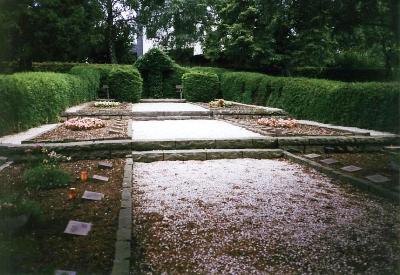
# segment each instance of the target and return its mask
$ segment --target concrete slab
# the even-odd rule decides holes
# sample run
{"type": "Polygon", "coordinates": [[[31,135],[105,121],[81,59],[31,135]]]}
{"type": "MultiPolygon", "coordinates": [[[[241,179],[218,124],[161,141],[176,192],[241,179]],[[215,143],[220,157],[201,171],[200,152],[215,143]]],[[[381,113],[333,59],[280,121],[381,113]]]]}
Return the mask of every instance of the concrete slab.
{"type": "Polygon", "coordinates": [[[138,103],[132,105],[132,111],[135,112],[144,112],[142,113],[149,112],[188,112],[201,111],[208,112],[208,110],[199,106],[187,103],[138,103]]]}
{"type": "Polygon", "coordinates": [[[231,139],[254,138],[262,137],[261,135],[222,121],[208,120],[185,120],[181,121],[171,120],[166,120],[162,121],[133,121],[132,124],[133,131],[132,138],[134,140],[170,140],[181,139],[200,140],[231,139]]]}
{"type": "Polygon", "coordinates": [[[55,128],[61,124],[46,124],[48,125],[43,125],[39,127],[32,128],[24,132],[22,132],[15,134],[1,137],[0,139],[0,143],[7,144],[21,144],[22,141],[26,140],[31,139],[43,133],[51,130],[55,128]]]}

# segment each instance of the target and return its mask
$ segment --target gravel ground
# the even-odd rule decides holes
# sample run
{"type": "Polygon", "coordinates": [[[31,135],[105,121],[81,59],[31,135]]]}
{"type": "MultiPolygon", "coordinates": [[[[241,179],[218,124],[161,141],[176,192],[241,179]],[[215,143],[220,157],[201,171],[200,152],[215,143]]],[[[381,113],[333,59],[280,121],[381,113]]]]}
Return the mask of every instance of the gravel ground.
{"type": "Polygon", "coordinates": [[[334,184],[332,180],[316,172],[284,160],[243,160],[229,160],[173,162],[136,163],[134,167],[134,232],[135,244],[133,272],[223,274],[285,274],[314,273],[349,274],[355,273],[378,274],[393,274],[399,272],[399,208],[382,199],[358,192],[344,185],[334,184]]]}
{"type": "Polygon", "coordinates": [[[312,125],[299,124],[295,128],[270,127],[265,125],[261,125],[257,123],[258,118],[224,118],[223,120],[256,132],[265,135],[272,136],[336,136],[351,135],[353,133],[342,130],[325,128],[312,125]]]}
{"type": "Polygon", "coordinates": [[[130,110],[132,105],[131,103],[121,103],[120,105],[112,107],[96,107],[94,106],[95,102],[91,102],[90,105],[83,109],[83,111],[94,111],[92,112],[104,111],[104,110],[112,112],[113,111],[126,110],[130,110]]]}
{"type": "Polygon", "coordinates": [[[133,131],[132,138],[141,140],[186,139],[228,139],[253,138],[262,137],[261,135],[222,121],[208,120],[165,120],[163,121],[132,121],[132,127],[133,131]]]}

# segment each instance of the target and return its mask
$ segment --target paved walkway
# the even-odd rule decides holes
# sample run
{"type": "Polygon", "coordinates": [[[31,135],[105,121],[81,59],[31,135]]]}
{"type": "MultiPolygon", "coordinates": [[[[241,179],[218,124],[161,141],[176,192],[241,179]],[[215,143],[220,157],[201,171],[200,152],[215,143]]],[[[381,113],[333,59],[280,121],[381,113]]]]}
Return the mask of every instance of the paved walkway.
{"type": "Polygon", "coordinates": [[[187,112],[202,111],[206,112],[210,111],[206,109],[192,104],[186,103],[138,103],[132,105],[132,111],[135,112],[144,112],[142,113],[149,112],[187,112]]]}

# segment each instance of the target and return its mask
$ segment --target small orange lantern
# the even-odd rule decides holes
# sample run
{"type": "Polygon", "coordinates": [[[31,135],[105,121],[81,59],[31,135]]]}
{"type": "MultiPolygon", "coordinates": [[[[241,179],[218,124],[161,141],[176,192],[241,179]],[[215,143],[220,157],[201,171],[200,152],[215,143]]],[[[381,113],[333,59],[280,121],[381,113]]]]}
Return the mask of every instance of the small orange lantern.
{"type": "Polygon", "coordinates": [[[71,200],[75,199],[77,196],[77,192],[76,188],[69,188],[68,194],[68,198],[71,200]]]}
{"type": "Polygon", "coordinates": [[[86,182],[88,179],[88,171],[86,170],[82,170],[80,173],[80,179],[82,182],[86,182]]]}

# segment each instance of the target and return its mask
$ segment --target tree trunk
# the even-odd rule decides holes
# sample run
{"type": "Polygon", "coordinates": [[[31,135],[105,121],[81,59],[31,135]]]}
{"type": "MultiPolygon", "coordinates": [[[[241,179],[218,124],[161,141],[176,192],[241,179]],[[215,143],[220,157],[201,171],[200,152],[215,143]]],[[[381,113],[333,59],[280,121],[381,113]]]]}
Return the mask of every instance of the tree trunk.
{"type": "Polygon", "coordinates": [[[114,39],[113,35],[114,33],[114,27],[113,22],[114,18],[113,11],[113,7],[112,0],[107,0],[107,45],[108,57],[108,61],[113,64],[117,63],[115,52],[114,39]]]}

